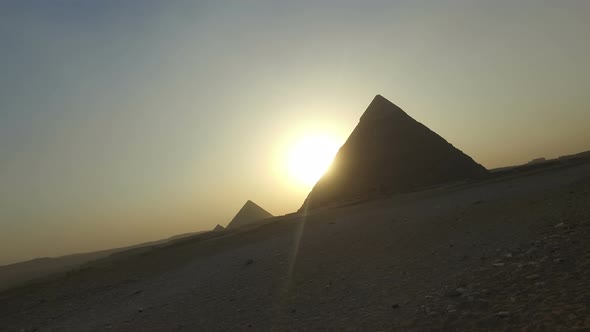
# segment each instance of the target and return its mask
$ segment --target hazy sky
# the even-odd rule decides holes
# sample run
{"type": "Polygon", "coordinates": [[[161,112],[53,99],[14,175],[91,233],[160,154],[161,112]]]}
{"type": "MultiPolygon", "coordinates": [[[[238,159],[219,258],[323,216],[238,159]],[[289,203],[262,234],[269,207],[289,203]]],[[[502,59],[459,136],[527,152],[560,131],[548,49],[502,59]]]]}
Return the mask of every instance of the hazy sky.
{"type": "Polygon", "coordinates": [[[121,246],[226,224],[248,198],[277,215],[297,210],[310,188],[292,181],[285,170],[286,151],[305,133],[322,132],[344,141],[375,94],[382,94],[488,168],[526,162],[539,156],[552,157],[590,149],[590,1],[491,1],[83,1],[1,1],[0,13],[0,264],[41,256],[49,256],[121,246]]]}

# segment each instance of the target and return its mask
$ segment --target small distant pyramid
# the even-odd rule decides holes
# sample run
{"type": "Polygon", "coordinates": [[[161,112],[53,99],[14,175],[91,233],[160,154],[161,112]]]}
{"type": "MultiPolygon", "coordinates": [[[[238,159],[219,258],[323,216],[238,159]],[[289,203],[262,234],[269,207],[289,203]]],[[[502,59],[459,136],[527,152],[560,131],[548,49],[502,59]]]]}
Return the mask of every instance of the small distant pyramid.
{"type": "Polygon", "coordinates": [[[214,227],[213,231],[223,231],[225,228],[219,224],[218,224],[214,227]]]}
{"type": "Polygon", "coordinates": [[[489,172],[471,158],[450,144],[443,138],[412,118],[397,106],[378,94],[361,117],[358,124],[337,154],[330,168],[315,185],[306,199],[300,211],[365,198],[376,195],[407,192],[434,185],[457,180],[485,177],[489,172]]]}
{"type": "Polygon", "coordinates": [[[248,200],[240,210],[226,227],[226,229],[234,228],[246,225],[254,222],[260,220],[272,217],[274,216],[253,202],[248,200]]]}

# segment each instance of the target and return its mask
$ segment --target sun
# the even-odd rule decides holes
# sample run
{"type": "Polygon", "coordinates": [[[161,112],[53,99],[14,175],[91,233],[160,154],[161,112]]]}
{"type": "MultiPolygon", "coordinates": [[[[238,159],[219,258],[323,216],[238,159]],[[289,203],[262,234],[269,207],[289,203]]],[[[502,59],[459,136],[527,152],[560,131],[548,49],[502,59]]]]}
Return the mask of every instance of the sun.
{"type": "Polygon", "coordinates": [[[289,150],[287,163],[290,176],[300,184],[310,187],[314,185],[328,169],[341,144],[336,138],[327,134],[308,134],[297,141],[289,150]]]}

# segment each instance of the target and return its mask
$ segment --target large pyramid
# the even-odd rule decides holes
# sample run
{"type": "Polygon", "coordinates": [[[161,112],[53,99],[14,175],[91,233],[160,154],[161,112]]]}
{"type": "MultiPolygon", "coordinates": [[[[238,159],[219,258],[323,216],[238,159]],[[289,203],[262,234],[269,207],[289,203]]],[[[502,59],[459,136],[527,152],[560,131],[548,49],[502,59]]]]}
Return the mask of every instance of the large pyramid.
{"type": "Polygon", "coordinates": [[[485,177],[488,173],[486,169],[425,126],[412,118],[401,109],[380,95],[377,95],[361,117],[358,124],[335,157],[332,166],[315,185],[300,210],[340,204],[349,201],[366,199],[373,195],[377,195],[407,192],[450,181],[485,177]]]}
{"type": "Polygon", "coordinates": [[[246,225],[262,219],[273,217],[274,216],[253,202],[248,200],[240,210],[226,227],[226,229],[234,228],[246,225]]]}

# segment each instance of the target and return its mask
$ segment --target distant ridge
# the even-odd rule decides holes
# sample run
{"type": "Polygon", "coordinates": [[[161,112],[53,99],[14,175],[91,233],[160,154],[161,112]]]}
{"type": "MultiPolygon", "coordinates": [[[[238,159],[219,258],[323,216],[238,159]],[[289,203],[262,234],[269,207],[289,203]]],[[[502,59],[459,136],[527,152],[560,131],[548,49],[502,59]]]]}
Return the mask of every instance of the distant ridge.
{"type": "Polygon", "coordinates": [[[226,229],[234,228],[246,225],[254,222],[260,220],[272,217],[274,216],[250,200],[248,200],[231,221],[226,227],[226,229]]]}
{"type": "Polygon", "coordinates": [[[144,249],[165,244],[202,233],[202,231],[174,235],[168,238],[159,240],[146,242],[134,245],[91,252],[79,253],[56,257],[43,257],[21,262],[0,266],[0,291],[6,289],[29,282],[36,279],[45,277],[52,274],[63,273],[76,269],[89,262],[130,251],[144,249]]]}
{"type": "Polygon", "coordinates": [[[338,152],[329,171],[316,183],[299,211],[337,204],[349,201],[366,199],[372,195],[377,195],[407,192],[450,181],[485,177],[489,172],[471,158],[450,144],[440,136],[412,118],[400,108],[380,95],[377,95],[360,118],[359,122],[347,140],[338,152]]]}

